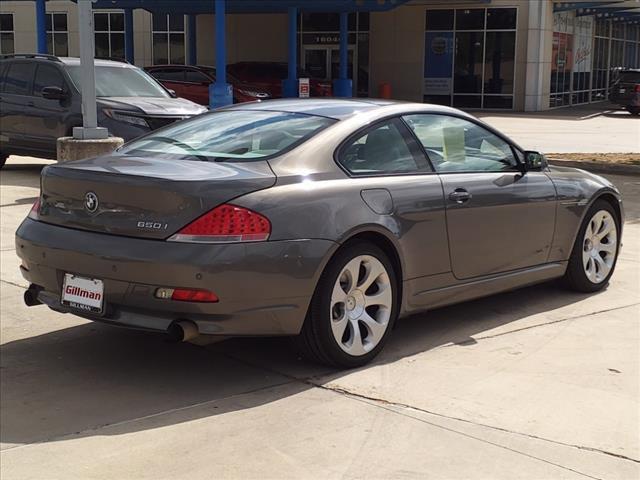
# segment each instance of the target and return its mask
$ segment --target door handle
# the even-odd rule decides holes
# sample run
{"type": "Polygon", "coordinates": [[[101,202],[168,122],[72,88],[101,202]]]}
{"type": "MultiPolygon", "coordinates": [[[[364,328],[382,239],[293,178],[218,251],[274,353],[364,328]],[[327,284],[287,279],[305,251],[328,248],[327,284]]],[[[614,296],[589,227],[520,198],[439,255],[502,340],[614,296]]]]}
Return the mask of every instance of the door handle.
{"type": "Polygon", "coordinates": [[[470,200],[473,196],[468,191],[462,188],[457,188],[449,194],[449,199],[455,203],[462,204],[470,200]]]}

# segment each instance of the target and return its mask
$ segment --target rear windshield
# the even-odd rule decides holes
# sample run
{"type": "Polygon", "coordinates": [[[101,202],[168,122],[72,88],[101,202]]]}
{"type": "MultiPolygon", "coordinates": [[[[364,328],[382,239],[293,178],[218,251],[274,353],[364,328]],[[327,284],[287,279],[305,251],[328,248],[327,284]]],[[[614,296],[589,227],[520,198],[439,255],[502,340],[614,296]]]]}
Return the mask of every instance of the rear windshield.
{"type": "Polygon", "coordinates": [[[254,160],[277,155],[305,141],[337,120],[327,118],[296,113],[268,111],[243,111],[214,112],[173,124],[128,144],[119,151],[130,155],[175,158],[189,160],[217,161],[226,160],[254,160]]]}
{"type": "MultiPolygon", "coordinates": [[[[97,97],[161,97],[168,98],[169,94],[150,75],[138,68],[133,67],[113,66],[95,66],[95,85],[97,97]]],[[[79,64],[68,66],[68,71],[76,87],[81,91],[81,72],[79,64]]]]}
{"type": "Polygon", "coordinates": [[[627,71],[625,72],[621,72],[620,74],[619,81],[625,83],[640,83],[640,71],[627,71]]]}

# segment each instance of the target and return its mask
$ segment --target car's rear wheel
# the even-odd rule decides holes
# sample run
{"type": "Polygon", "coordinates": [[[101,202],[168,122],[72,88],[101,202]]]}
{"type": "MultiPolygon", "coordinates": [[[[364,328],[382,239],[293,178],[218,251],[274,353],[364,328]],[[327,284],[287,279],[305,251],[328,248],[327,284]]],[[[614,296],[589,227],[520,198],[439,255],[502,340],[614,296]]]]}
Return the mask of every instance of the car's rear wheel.
{"type": "Polygon", "coordinates": [[[386,254],[379,247],[367,242],[359,242],[347,246],[338,252],[323,272],[311,302],[310,308],[301,333],[296,339],[296,343],[304,355],[312,360],[333,366],[349,368],[357,367],[365,364],[375,357],[383,347],[398,314],[398,282],[393,267],[386,254]]]}
{"type": "Polygon", "coordinates": [[[604,200],[597,200],[590,208],[581,227],[575,242],[564,279],[567,286],[574,290],[582,292],[597,292],[606,286],[615,268],[619,247],[620,219],[612,206],[604,200]]]}
{"type": "Polygon", "coordinates": [[[1,152],[0,153],[0,169],[4,166],[8,157],[9,156],[1,152]]]}
{"type": "Polygon", "coordinates": [[[628,107],[628,110],[631,114],[636,116],[640,115],[640,107],[628,107]]]}

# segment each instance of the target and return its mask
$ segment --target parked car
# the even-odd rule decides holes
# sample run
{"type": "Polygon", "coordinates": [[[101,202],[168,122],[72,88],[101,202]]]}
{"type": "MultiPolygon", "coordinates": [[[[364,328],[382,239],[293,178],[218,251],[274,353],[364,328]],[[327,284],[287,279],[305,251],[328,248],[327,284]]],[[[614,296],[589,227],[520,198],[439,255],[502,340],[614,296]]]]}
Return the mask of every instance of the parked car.
{"type": "Polygon", "coordinates": [[[626,109],[633,115],[640,115],[640,69],[624,69],[617,72],[610,88],[610,100],[626,109]]]}
{"type": "MultiPolygon", "coordinates": [[[[228,71],[235,77],[243,81],[248,82],[270,93],[273,98],[278,98],[282,97],[282,83],[288,76],[288,65],[283,62],[252,62],[246,61],[232,64],[228,66],[228,71]]],[[[298,78],[310,78],[310,94],[314,97],[328,97],[332,95],[332,86],[330,82],[313,78],[304,70],[298,68],[298,78]]]]}
{"type": "MultiPolygon", "coordinates": [[[[154,65],[144,69],[167,88],[176,92],[177,96],[188,99],[202,105],[209,105],[209,85],[216,81],[216,68],[208,66],[168,65],[154,65]]],[[[270,99],[270,94],[255,85],[240,81],[231,75],[227,75],[227,82],[233,86],[233,103],[238,103],[270,99]]]]}
{"type": "Polygon", "coordinates": [[[24,296],[27,305],[45,304],[55,310],[98,321],[167,333],[177,339],[189,339],[200,333],[218,335],[291,335],[310,358],[335,366],[353,367],[365,364],[380,352],[398,317],[560,277],[571,290],[594,293],[605,287],[614,271],[622,234],[623,212],[620,192],[606,179],[581,170],[548,165],[542,154],[525,150],[488,125],[459,110],[436,105],[335,99],[291,99],[240,104],[187,120],[137,139],[115,152],[99,158],[46,167],[42,172],[40,197],[16,233],[16,251],[22,261],[21,270],[30,285],[24,296]]]}
{"type": "MultiPolygon", "coordinates": [[[[9,154],[24,155],[56,159],[56,138],[71,135],[73,127],[82,126],[80,82],[80,62],[78,58],[61,58],[47,55],[24,54],[20,55],[5,55],[0,57],[0,156],[2,165],[9,154]]],[[[98,125],[108,129],[110,134],[129,140],[176,121],[205,112],[205,108],[187,100],[175,98],[163,87],[143,70],[123,62],[95,60],[95,80],[97,101],[98,125]]]]}

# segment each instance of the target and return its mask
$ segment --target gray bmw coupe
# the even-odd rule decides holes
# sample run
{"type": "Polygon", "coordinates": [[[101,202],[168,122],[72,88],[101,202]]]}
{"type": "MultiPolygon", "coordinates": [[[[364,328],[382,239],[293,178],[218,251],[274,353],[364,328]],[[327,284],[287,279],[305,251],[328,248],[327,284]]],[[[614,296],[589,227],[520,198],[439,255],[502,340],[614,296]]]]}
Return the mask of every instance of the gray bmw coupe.
{"type": "Polygon", "coordinates": [[[31,284],[24,297],[27,305],[45,304],[54,310],[128,327],[164,332],[183,340],[198,335],[290,335],[310,358],[343,368],[364,365],[381,351],[397,317],[561,277],[567,287],[584,293],[603,289],[614,271],[622,233],[623,213],[620,193],[609,181],[581,170],[549,166],[541,154],[525,151],[508,138],[468,114],[447,107],[382,101],[329,99],[325,100],[281,100],[237,105],[180,122],[138,138],[108,156],[47,167],[42,172],[40,198],[15,234],[22,273],[31,284]]]}

